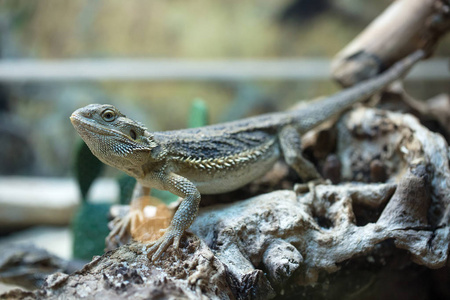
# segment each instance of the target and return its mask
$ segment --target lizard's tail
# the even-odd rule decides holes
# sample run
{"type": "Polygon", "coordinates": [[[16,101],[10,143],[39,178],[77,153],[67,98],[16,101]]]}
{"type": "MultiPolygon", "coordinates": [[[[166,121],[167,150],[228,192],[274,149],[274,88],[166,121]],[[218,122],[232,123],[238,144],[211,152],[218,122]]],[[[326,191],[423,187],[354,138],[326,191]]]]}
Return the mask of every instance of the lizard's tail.
{"type": "Polygon", "coordinates": [[[367,98],[402,76],[418,61],[422,59],[425,55],[424,50],[417,50],[400,61],[396,63],[390,68],[374,78],[363,81],[355,86],[341,91],[325,99],[311,103],[308,107],[293,111],[295,123],[302,124],[301,129],[306,132],[329,118],[340,114],[354,104],[367,98]]]}

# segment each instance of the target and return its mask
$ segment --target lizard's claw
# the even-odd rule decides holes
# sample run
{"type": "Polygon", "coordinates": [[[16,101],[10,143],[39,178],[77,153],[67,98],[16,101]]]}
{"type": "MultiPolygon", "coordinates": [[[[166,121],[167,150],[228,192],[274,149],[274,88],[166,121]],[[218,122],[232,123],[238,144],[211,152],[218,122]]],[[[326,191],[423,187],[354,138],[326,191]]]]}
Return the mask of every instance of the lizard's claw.
{"type": "Polygon", "coordinates": [[[128,234],[132,223],[132,218],[131,216],[128,212],[124,217],[120,218],[121,217],[116,217],[112,222],[112,228],[110,232],[106,238],[107,241],[119,241],[124,242],[126,238],[127,232],[128,234]]]}
{"type": "Polygon", "coordinates": [[[106,239],[108,241],[115,241],[119,242],[123,244],[128,242],[128,240],[131,236],[132,232],[136,229],[137,225],[143,223],[145,219],[145,217],[142,210],[133,209],[128,212],[125,216],[121,217],[116,217],[111,223],[112,228],[106,239]]]}
{"type": "Polygon", "coordinates": [[[159,259],[163,253],[170,245],[172,243],[175,250],[179,249],[179,243],[184,231],[175,229],[171,225],[166,229],[160,230],[165,232],[164,235],[157,240],[148,244],[151,248],[148,248],[148,255],[154,254],[151,257],[151,261],[155,261],[159,259]]]}

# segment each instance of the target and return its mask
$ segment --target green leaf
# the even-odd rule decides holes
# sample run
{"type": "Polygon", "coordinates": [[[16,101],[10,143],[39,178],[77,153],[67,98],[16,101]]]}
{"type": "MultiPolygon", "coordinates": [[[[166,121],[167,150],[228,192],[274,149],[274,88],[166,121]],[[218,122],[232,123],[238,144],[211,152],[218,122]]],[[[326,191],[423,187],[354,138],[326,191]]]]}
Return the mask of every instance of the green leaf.
{"type": "Polygon", "coordinates": [[[119,203],[123,205],[127,205],[130,203],[135,185],[136,185],[136,179],[128,175],[122,175],[118,180],[120,191],[119,199],[119,203]]]}
{"type": "Polygon", "coordinates": [[[188,127],[192,128],[204,126],[208,124],[208,116],[209,114],[208,109],[205,103],[202,99],[198,98],[196,98],[192,104],[191,107],[189,116],[188,127]]]}
{"type": "Polygon", "coordinates": [[[102,203],[90,204],[92,203],[84,203],[79,209],[72,222],[73,242],[73,255],[75,258],[91,260],[94,255],[102,255],[105,247],[105,237],[109,234],[108,223],[108,217],[110,206],[110,204],[102,203]]]}
{"type": "Polygon", "coordinates": [[[81,193],[83,202],[86,202],[86,197],[90,187],[95,179],[98,177],[103,168],[103,163],[96,158],[92,153],[86,144],[82,141],[77,147],[75,155],[75,164],[74,168],[76,177],[81,193]]]}

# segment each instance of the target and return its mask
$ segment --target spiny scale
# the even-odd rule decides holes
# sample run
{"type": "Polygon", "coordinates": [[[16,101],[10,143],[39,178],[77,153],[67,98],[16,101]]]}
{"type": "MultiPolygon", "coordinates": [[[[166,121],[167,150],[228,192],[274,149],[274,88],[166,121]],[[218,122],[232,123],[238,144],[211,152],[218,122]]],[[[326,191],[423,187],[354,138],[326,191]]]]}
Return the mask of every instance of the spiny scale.
{"type": "Polygon", "coordinates": [[[272,139],[267,142],[254,149],[249,149],[229,156],[225,156],[213,158],[204,159],[200,157],[191,157],[175,156],[171,159],[181,163],[185,163],[192,167],[197,169],[210,170],[219,170],[237,166],[237,165],[258,159],[266,153],[275,143],[275,139],[272,139]]]}

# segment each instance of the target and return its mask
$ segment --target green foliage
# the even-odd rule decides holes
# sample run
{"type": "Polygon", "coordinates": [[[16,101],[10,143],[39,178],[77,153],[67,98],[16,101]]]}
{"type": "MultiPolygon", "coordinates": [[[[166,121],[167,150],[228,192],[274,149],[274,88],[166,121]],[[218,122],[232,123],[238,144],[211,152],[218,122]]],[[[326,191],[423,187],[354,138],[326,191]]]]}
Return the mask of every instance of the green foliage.
{"type": "Polygon", "coordinates": [[[198,98],[196,98],[192,104],[191,106],[189,118],[188,123],[188,127],[192,128],[204,126],[208,124],[208,109],[205,103],[202,99],[198,98]]]}
{"type": "Polygon", "coordinates": [[[98,160],[91,152],[87,145],[83,142],[78,145],[75,156],[75,164],[74,166],[76,178],[80,189],[83,201],[86,202],[87,193],[94,180],[98,177],[103,168],[103,163],[98,160]]]}
{"type": "Polygon", "coordinates": [[[121,176],[118,180],[120,191],[119,199],[119,203],[123,205],[127,205],[130,203],[135,185],[136,185],[136,179],[128,175],[124,174],[125,175],[121,176]]]}
{"type": "Polygon", "coordinates": [[[82,259],[90,259],[95,255],[102,255],[105,245],[105,239],[109,231],[107,226],[108,220],[108,216],[110,204],[93,204],[87,203],[87,194],[93,182],[99,175],[103,169],[103,165],[91,152],[85,143],[81,142],[76,148],[75,161],[74,167],[77,181],[81,192],[83,203],[72,221],[73,243],[73,256],[82,259]]]}
{"type": "Polygon", "coordinates": [[[95,204],[87,203],[83,203],[72,221],[73,240],[73,255],[75,258],[91,260],[94,255],[103,255],[105,244],[105,239],[109,232],[107,225],[110,205],[105,203],[95,204]]]}

